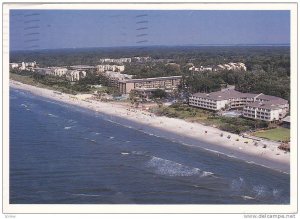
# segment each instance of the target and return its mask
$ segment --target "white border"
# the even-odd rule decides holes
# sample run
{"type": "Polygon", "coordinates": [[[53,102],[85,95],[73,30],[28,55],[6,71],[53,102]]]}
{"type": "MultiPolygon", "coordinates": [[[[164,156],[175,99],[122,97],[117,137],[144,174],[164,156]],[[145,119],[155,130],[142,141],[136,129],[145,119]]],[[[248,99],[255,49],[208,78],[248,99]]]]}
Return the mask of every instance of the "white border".
{"type": "Polygon", "coordinates": [[[3,124],[5,124],[3,131],[3,161],[4,165],[3,174],[3,209],[4,213],[273,213],[296,213],[297,209],[297,179],[297,122],[297,71],[297,37],[297,5],[293,3],[229,3],[221,2],[216,4],[206,3],[193,3],[159,4],[155,3],[147,4],[141,4],[137,3],[131,4],[102,4],[41,4],[37,3],[31,4],[18,4],[14,3],[10,4],[6,3],[3,6],[3,124]],[[76,9],[81,10],[88,9],[99,10],[103,9],[108,10],[205,10],[290,10],[291,20],[291,115],[292,120],[291,129],[291,145],[292,149],[291,158],[291,201],[290,205],[140,205],[118,205],[102,205],[98,204],[92,205],[73,205],[69,204],[53,205],[43,205],[9,204],[9,176],[8,172],[9,168],[9,131],[8,127],[9,109],[9,98],[8,94],[9,88],[9,77],[8,73],[9,53],[9,15],[9,9],[76,9]]]}

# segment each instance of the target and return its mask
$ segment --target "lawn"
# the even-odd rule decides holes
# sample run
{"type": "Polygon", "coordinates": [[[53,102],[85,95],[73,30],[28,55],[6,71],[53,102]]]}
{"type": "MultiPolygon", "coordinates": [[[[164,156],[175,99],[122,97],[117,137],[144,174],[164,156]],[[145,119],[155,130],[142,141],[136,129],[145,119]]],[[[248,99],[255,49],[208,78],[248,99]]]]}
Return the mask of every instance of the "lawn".
{"type": "Polygon", "coordinates": [[[265,138],[276,141],[283,141],[290,140],[290,129],[281,127],[277,127],[277,128],[261,131],[256,132],[252,135],[259,137],[265,138]]]}

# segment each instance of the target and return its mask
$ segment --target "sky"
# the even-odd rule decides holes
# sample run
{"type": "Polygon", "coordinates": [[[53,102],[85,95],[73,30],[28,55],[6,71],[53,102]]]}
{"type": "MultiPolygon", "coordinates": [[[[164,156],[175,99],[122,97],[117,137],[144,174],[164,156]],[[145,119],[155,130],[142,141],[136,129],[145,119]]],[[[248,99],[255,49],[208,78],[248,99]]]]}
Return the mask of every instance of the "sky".
{"type": "Polygon", "coordinates": [[[10,10],[10,50],[48,49],[100,47],[139,46],[161,45],[170,46],[188,45],[237,44],[290,44],[290,11],[271,10],[267,11],[263,10],[248,11],[242,10],[235,11],[223,10],[214,11],[204,10],[178,10],[174,11],[158,10],[147,11],[133,10],[22,10],[10,10]]]}

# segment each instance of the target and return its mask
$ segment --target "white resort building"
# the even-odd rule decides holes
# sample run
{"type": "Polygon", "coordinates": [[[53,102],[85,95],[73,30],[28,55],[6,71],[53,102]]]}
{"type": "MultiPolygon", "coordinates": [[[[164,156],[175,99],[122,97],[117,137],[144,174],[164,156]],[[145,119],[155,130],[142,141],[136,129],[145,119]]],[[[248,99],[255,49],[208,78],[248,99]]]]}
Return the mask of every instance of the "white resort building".
{"type": "Polygon", "coordinates": [[[227,70],[228,72],[229,70],[236,71],[246,71],[247,69],[245,64],[241,62],[236,63],[230,62],[231,63],[224,64],[220,64],[216,66],[205,66],[195,67],[193,64],[190,68],[189,66],[189,71],[196,72],[207,72],[227,70]]]}
{"type": "Polygon", "coordinates": [[[38,64],[34,61],[35,62],[28,62],[14,63],[10,63],[9,65],[10,69],[14,69],[23,70],[33,71],[34,69],[37,65],[38,64]]]}
{"type": "Polygon", "coordinates": [[[110,58],[103,58],[99,60],[101,64],[102,63],[116,63],[120,64],[125,63],[129,63],[133,60],[130,58],[120,58],[116,59],[110,58]]]}
{"type": "Polygon", "coordinates": [[[40,74],[45,75],[51,75],[60,77],[65,76],[66,76],[67,79],[71,81],[77,81],[85,77],[86,77],[86,71],[72,70],[68,70],[67,68],[57,67],[50,67],[48,68],[35,68],[35,71],[40,74]]]}
{"type": "Polygon", "coordinates": [[[96,68],[97,66],[97,71],[101,73],[107,71],[119,72],[123,72],[125,70],[125,66],[123,65],[110,65],[106,64],[108,65],[97,65],[96,68]]]}
{"type": "Polygon", "coordinates": [[[170,91],[177,90],[179,85],[180,85],[182,78],[182,76],[169,76],[167,77],[146,78],[140,79],[134,79],[120,80],[118,84],[118,87],[120,91],[120,93],[124,94],[128,94],[132,90],[145,90],[143,91],[151,90],[162,89],[166,91],[170,91]]]}
{"type": "Polygon", "coordinates": [[[64,75],[65,75],[68,70],[67,68],[52,68],[53,72],[53,75],[57,76],[61,76],[60,77],[64,75]]]}
{"type": "Polygon", "coordinates": [[[240,71],[246,71],[247,69],[245,64],[241,62],[235,63],[231,62],[227,64],[222,64],[216,65],[218,66],[214,68],[214,71],[225,70],[240,71]]]}
{"type": "Polygon", "coordinates": [[[123,74],[119,72],[109,71],[107,71],[103,73],[104,76],[108,78],[109,82],[110,85],[116,87],[118,87],[120,81],[124,81],[128,79],[132,79],[133,75],[123,74]]]}
{"type": "Polygon", "coordinates": [[[278,97],[261,94],[243,93],[239,92],[235,90],[226,90],[222,91],[207,93],[195,93],[189,97],[189,105],[205,109],[216,111],[224,110],[229,109],[242,109],[244,117],[268,121],[280,120],[285,117],[288,112],[289,108],[288,101],[278,97]]]}
{"type": "Polygon", "coordinates": [[[66,73],[66,78],[71,81],[74,82],[72,81],[77,81],[85,77],[86,77],[86,72],[84,71],[72,70],[68,70],[66,73]]]}

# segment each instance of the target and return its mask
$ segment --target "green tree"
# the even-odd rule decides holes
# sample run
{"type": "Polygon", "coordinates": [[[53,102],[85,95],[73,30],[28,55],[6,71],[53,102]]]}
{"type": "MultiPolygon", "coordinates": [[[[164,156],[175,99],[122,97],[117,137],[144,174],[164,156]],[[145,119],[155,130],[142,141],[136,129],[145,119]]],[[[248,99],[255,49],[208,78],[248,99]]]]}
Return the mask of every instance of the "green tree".
{"type": "Polygon", "coordinates": [[[167,92],[165,90],[159,89],[157,89],[153,91],[152,94],[152,98],[157,99],[161,99],[166,97],[167,96],[167,92]]]}
{"type": "Polygon", "coordinates": [[[131,90],[129,94],[129,97],[131,104],[135,106],[135,107],[139,107],[138,106],[141,100],[140,99],[140,93],[136,90],[131,90]]]}

